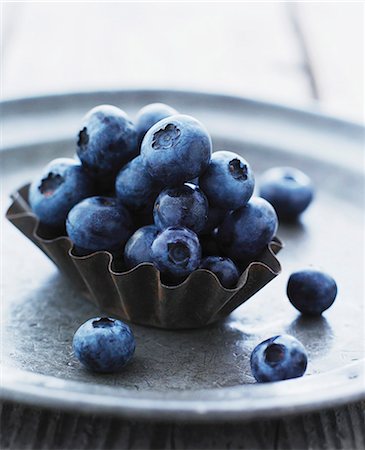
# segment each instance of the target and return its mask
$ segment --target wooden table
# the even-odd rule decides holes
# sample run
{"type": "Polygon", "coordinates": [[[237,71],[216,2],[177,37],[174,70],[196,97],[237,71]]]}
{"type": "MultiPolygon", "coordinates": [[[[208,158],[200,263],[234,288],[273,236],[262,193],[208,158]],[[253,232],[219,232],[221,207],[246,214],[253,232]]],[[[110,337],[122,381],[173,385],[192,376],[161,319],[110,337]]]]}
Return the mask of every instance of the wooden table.
{"type": "Polygon", "coordinates": [[[25,96],[47,93],[111,88],[142,87],[180,88],[215,91],[238,94],[305,107],[318,107],[328,112],[357,120],[364,120],[364,75],[363,4],[347,2],[307,3],[203,2],[185,3],[151,2],[137,3],[7,3],[2,6],[2,98],[25,96]]]}
{"type": "MultiPolygon", "coordinates": [[[[239,94],[304,107],[313,107],[359,121],[364,119],[363,90],[363,5],[359,3],[155,3],[151,2],[115,4],[89,3],[65,4],[28,2],[2,4],[2,98],[103,88],[142,87],[184,88],[239,94]]],[[[35,449],[184,448],[189,449],[220,448],[365,449],[365,404],[357,404],[322,412],[261,422],[227,423],[223,426],[164,423],[142,423],[92,416],[76,416],[66,412],[43,410],[6,403],[1,405],[1,449],[31,448],[35,449]]]]}

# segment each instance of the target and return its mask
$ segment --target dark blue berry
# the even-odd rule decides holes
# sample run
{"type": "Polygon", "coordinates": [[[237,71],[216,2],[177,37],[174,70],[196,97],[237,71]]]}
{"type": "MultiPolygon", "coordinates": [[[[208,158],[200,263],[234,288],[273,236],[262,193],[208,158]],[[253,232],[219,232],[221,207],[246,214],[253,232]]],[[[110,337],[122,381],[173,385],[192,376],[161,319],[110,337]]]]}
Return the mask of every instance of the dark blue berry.
{"type": "Polygon", "coordinates": [[[147,225],[137,230],[130,238],[127,243],[125,247],[124,256],[125,263],[128,268],[132,268],[143,262],[152,262],[151,247],[153,242],[159,233],[159,229],[154,225],[147,225]]]}
{"type": "Polygon", "coordinates": [[[217,240],[217,229],[214,230],[209,234],[204,234],[199,237],[200,242],[203,256],[213,256],[221,253],[220,252],[219,246],[217,240]]]}
{"type": "Polygon", "coordinates": [[[123,167],[117,176],[115,185],[116,195],[122,203],[126,205],[131,210],[138,213],[147,214],[152,212],[154,203],[158,194],[161,190],[161,185],[153,179],[143,163],[141,156],[138,156],[123,167]]]}
{"type": "Polygon", "coordinates": [[[40,177],[34,180],[30,187],[29,196],[30,205],[33,211],[38,217],[40,221],[46,225],[56,228],[64,228],[67,215],[71,208],[80,201],[94,194],[94,182],[87,172],[79,163],[72,159],[66,158],[60,158],[52,161],[45,167],[40,177]]]}
{"type": "Polygon", "coordinates": [[[162,274],[166,274],[178,278],[185,277],[199,267],[201,256],[201,249],[198,237],[193,231],[183,227],[169,227],[159,234],[152,244],[152,256],[153,262],[162,274]]]}
{"type": "Polygon", "coordinates": [[[219,228],[218,235],[218,239],[221,250],[232,259],[236,261],[244,262],[258,255],[274,237],[278,226],[278,220],[274,208],[265,200],[258,197],[254,197],[243,207],[228,214],[219,228]]]}
{"type": "Polygon", "coordinates": [[[299,170],[294,168],[286,167],[278,167],[266,171],[262,176],[260,182],[260,195],[271,203],[275,209],[280,219],[287,220],[294,220],[308,207],[312,200],[314,195],[314,191],[312,183],[308,176],[299,170]]]}
{"type": "Polygon", "coordinates": [[[77,143],[77,153],[84,166],[90,169],[98,179],[107,179],[111,178],[129,161],[138,155],[137,134],[135,127],[125,112],[117,107],[109,105],[101,105],[94,108],[87,113],[83,120],[77,143]]]}
{"type": "Polygon", "coordinates": [[[74,336],[73,341],[73,350],[75,355],[86,368],[92,371],[106,373],[119,372],[131,359],[135,350],[135,342],[133,334],[129,326],[121,321],[114,319],[105,317],[101,318],[97,317],[89,320],[79,327],[74,336]]]}
{"type": "Polygon", "coordinates": [[[321,271],[314,269],[306,269],[292,273],[288,281],[287,288],[287,294],[290,301],[294,307],[304,314],[313,315],[319,315],[330,307],[335,300],[337,293],[337,286],[335,280],[329,275],[321,271]]]}
{"type": "Polygon", "coordinates": [[[204,227],[200,232],[201,235],[204,235],[209,234],[220,225],[223,221],[227,213],[227,210],[220,209],[215,207],[209,206],[208,211],[208,217],[204,227]]]}
{"type": "Polygon", "coordinates": [[[199,267],[199,268],[208,270],[214,273],[217,277],[222,285],[227,288],[234,288],[237,284],[239,278],[239,274],[238,270],[236,266],[231,259],[226,257],[216,256],[210,256],[203,258],[199,267]]]}
{"type": "Polygon", "coordinates": [[[101,197],[99,196],[86,199],[74,206],[69,213],[67,218],[66,225],[67,233],[74,244],[82,251],[90,252],[103,250],[112,252],[117,251],[122,251],[126,242],[133,232],[133,224],[131,216],[129,212],[117,199],[110,197],[101,197]]]}
{"type": "Polygon", "coordinates": [[[139,144],[141,144],[144,136],[149,129],[158,122],[163,119],[170,116],[178,114],[176,110],[169,106],[165,104],[161,103],[153,103],[147,105],[140,109],[137,115],[136,122],[136,126],[138,137],[139,144]]]}
{"type": "Polygon", "coordinates": [[[209,167],[199,180],[199,184],[201,188],[207,196],[210,205],[221,209],[230,210],[238,209],[246,204],[252,196],[255,183],[253,173],[247,161],[240,156],[234,153],[226,151],[213,152],[209,167]]]}
{"type": "Polygon", "coordinates": [[[209,164],[211,156],[211,139],[205,127],[198,120],[186,115],[174,115],[160,121],[148,130],[143,140],[141,148],[141,154],[146,164],[151,175],[158,181],[162,182],[167,186],[175,186],[191,180],[200,175],[206,170],[209,164]]]}
{"type": "Polygon", "coordinates": [[[279,335],[266,340],[257,345],[253,351],[250,360],[252,373],[257,382],[264,382],[277,381],[300,377],[305,373],[307,366],[307,355],[304,346],[295,338],[289,335],[279,335]]]}
{"type": "Polygon", "coordinates": [[[177,187],[164,189],[157,198],[154,207],[154,219],[155,223],[161,230],[170,226],[182,226],[190,229],[197,233],[203,229],[206,223],[208,216],[208,202],[203,192],[194,184],[185,183],[184,185],[177,187]]]}

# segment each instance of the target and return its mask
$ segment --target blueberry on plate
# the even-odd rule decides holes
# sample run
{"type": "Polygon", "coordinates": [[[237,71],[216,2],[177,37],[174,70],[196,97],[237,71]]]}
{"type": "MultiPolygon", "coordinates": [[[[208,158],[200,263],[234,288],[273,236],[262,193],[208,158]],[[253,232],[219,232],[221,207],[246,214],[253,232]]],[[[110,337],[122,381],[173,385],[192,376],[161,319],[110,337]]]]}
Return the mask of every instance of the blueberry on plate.
{"type": "Polygon", "coordinates": [[[154,225],[147,225],[137,230],[130,238],[127,243],[125,247],[124,254],[124,259],[127,267],[132,268],[143,262],[152,262],[151,247],[153,242],[159,233],[159,229],[154,225]]]}
{"type": "Polygon", "coordinates": [[[216,256],[210,256],[203,258],[199,267],[201,269],[205,269],[210,271],[214,273],[217,277],[222,285],[226,288],[234,288],[237,284],[239,277],[239,272],[236,266],[231,259],[226,257],[216,256]]]}
{"type": "Polygon", "coordinates": [[[206,129],[198,120],[186,115],[174,115],[158,122],[151,128],[147,132],[142,142],[141,150],[141,154],[151,175],[158,181],[162,183],[166,186],[175,186],[193,179],[201,175],[207,168],[210,162],[212,145],[210,136],[206,129]]]}
{"type": "Polygon", "coordinates": [[[112,318],[104,317],[98,317],[89,320],[79,327],[73,338],[73,350],[75,355],[82,364],[84,366],[91,371],[105,373],[119,372],[131,359],[135,350],[135,340],[132,332],[129,326],[121,321],[112,318]]]}
{"type": "Polygon", "coordinates": [[[241,262],[245,262],[258,255],[267,245],[275,235],[278,225],[278,220],[274,208],[264,199],[257,197],[253,197],[245,206],[228,214],[221,225],[218,229],[218,240],[221,251],[235,261],[241,262]]]}
{"type": "Polygon", "coordinates": [[[178,114],[178,112],[173,108],[163,103],[153,103],[145,106],[138,111],[136,121],[136,126],[138,137],[138,141],[140,145],[144,136],[149,129],[158,122],[163,119],[170,116],[178,114]]]}
{"type": "Polygon", "coordinates": [[[307,366],[307,356],[306,351],[302,343],[292,336],[288,335],[278,335],[264,341],[256,346],[251,355],[250,361],[252,373],[257,382],[266,382],[277,381],[300,377],[305,373],[307,366]]]}
{"type": "Polygon", "coordinates": [[[129,212],[116,198],[96,196],[85,199],[73,207],[68,215],[66,223],[66,228],[68,235],[73,243],[80,251],[85,253],[99,251],[103,250],[112,252],[117,251],[122,251],[125,244],[133,232],[133,224],[131,216],[129,212]]]}
{"type": "Polygon", "coordinates": [[[301,171],[297,169],[289,167],[277,167],[267,171],[261,176],[260,183],[260,189],[259,194],[273,205],[280,219],[287,220],[295,220],[308,207],[312,200],[314,195],[314,191],[312,183],[308,176],[301,171]]]}
{"type": "Polygon", "coordinates": [[[48,226],[55,228],[64,228],[67,215],[71,208],[82,200],[94,194],[94,184],[92,179],[84,168],[77,162],[70,158],[60,158],[52,161],[46,166],[42,172],[41,176],[34,180],[30,187],[29,196],[30,206],[41,222],[48,226]]]}
{"type": "Polygon", "coordinates": [[[253,194],[255,181],[253,173],[247,161],[243,158],[235,153],[224,151],[213,152],[209,167],[199,179],[199,184],[201,188],[207,196],[210,205],[221,209],[230,210],[238,209],[246,204],[253,194]]]}
{"type": "Polygon", "coordinates": [[[177,279],[187,276],[199,267],[201,256],[201,249],[198,237],[193,231],[183,227],[169,227],[159,234],[152,244],[152,258],[153,262],[162,274],[166,274],[177,279]]]}
{"type": "Polygon", "coordinates": [[[193,184],[186,183],[180,187],[166,188],[160,193],[155,202],[154,209],[154,219],[155,223],[161,230],[170,226],[182,226],[190,229],[197,233],[203,229],[206,223],[208,216],[208,203],[205,195],[197,186],[193,184]]]}
{"type": "Polygon", "coordinates": [[[145,214],[152,212],[154,203],[161,189],[161,185],[152,178],[145,166],[140,155],[138,156],[123,167],[117,176],[115,186],[116,195],[120,201],[128,207],[132,211],[145,214]]]}
{"type": "Polygon", "coordinates": [[[337,293],[337,286],[335,280],[328,274],[316,269],[305,269],[293,273],[290,275],[287,286],[287,295],[293,306],[303,314],[312,315],[319,315],[330,307],[334,303],[337,293]]]}
{"type": "Polygon", "coordinates": [[[100,105],[90,110],[83,119],[80,132],[78,133],[77,150],[77,154],[83,165],[91,170],[97,178],[108,178],[114,175],[129,161],[138,155],[137,134],[135,127],[125,112],[117,107],[109,105],[100,105]]]}
{"type": "Polygon", "coordinates": [[[210,206],[209,205],[208,212],[208,217],[204,227],[200,232],[201,235],[206,235],[212,233],[223,221],[227,213],[227,210],[222,209],[210,206]]]}

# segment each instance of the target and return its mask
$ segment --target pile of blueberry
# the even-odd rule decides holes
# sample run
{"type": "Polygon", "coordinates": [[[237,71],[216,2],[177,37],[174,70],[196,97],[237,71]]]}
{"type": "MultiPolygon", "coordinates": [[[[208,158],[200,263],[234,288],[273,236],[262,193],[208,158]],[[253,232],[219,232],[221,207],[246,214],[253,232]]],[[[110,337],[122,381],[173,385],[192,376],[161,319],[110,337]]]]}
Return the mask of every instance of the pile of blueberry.
{"type": "MultiPolygon", "coordinates": [[[[124,111],[114,106],[104,105],[92,109],[84,118],[77,142],[77,154],[74,159],[57,159],[48,164],[40,177],[31,184],[29,195],[30,205],[42,224],[58,236],[67,233],[74,245],[73,250],[76,255],[87,255],[97,251],[108,251],[123,261],[125,270],[144,262],[151,262],[158,268],[166,283],[178,284],[199,267],[212,271],[225,288],[234,288],[242,272],[265,248],[275,235],[279,220],[294,220],[312,203],[313,187],[308,177],[299,170],[287,167],[271,169],[262,176],[259,193],[261,197],[253,196],[255,180],[249,163],[239,155],[228,151],[212,151],[211,139],[207,130],[199,121],[189,116],[178,114],[176,110],[165,104],[150,104],[141,109],[134,125],[124,111]]],[[[135,345],[133,334],[129,326],[114,318],[95,318],[84,323],[75,334],[73,342],[74,353],[85,367],[96,372],[118,372],[133,356],[135,345]]],[[[303,376],[307,365],[307,356],[303,345],[292,336],[283,335],[270,338],[257,346],[251,354],[251,371],[258,382],[281,380],[303,376]]],[[[328,274],[310,269],[291,274],[287,288],[287,294],[292,304],[304,314],[318,315],[332,305],[337,293],[336,283],[328,274]]]]}
{"type": "MultiPolygon", "coordinates": [[[[173,108],[163,104],[152,104],[140,109],[135,125],[121,109],[107,105],[95,107],[84,116],[77,143],[77,159],[57,159],[48,164],[39,178],[31,184],[29,196],[30,205],[42,224],[59,234],[67,233],[74,245],[73,251],[78,257],[98,251],[110,251],[117,261],[123,260],[123,270],[132,268],[143,262],[153,263],[159,270],[165,283],[178,284],[197,268],[212,270],[225,288],[236,288],[240,274],[265,248],[277,232],[278,220],[273,206],[263,198],[252,197],[255,183],[252,170],[248,162],[238,154],[227,151],[212,152],[212,143],[208,131],[199,121],[190,116],[179,114],[173,108]]],[[[290,179],[291,189],[302,188],[301,180],[290,179]]],[[[292,198],[298,198],[298,192],[292,198]]]]}

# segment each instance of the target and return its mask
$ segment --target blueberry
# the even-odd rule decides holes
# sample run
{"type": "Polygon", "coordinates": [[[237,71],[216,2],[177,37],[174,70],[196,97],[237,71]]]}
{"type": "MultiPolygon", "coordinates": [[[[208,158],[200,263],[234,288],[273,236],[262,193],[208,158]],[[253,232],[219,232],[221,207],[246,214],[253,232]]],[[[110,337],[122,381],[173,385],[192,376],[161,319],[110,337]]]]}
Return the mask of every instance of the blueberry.
{"type": "Polygon", "coordinates": [[[213,256],[221,253],[220,252],[220,251],[217,240],[217,229],[213,230],[210,234],[204,234],[199,237],[200,242],[203,256],[213,256]]]}
{"type": "Polygon", "coordinates": [[[160,121],[148,130],[143,140],[141,148],[141,154],[147,166],[150,173],[154,178],[168,186],[175,186],[183,183],[201,175],[207,168],[210,162],[212,145],[210,137],[205,127],[198,120],[186,115],[174,115],[160,121]]]}
{"type": "Polygon", "coordinates": [[[304,346],[295,338],[289,335],[279,335],[266,340],[257,345],[253,351],[250,360],[252,373],[257,382],[264,382],[277,381],[300,377],[305,373],[307,366],[307,355],[304,346]]]}
{"type": "Polygon", "coordinates": [[[208,270],[214,273],[217,277],[222,285],[227,288],[234,288],[237,284],[239,278],[239,274],[238,270],[236,266],[231,259],[225,257],[217,256],[210,256],[203,258],[199,267],[199,268],[208,270]]]}
{"type": "Polygon", "coordinates": [[[294,220],[308,207],[312,200],[314,195],[314,191],[312,183],[308,176],[299,170],[294,168],[286,167],[277,167],[267,171],[262,175],[260,185],[260,195],[271,203],[275,209],[280,219],[287,220],[294,220]]]}
{"type": "Polygon", "coordinates": [[[330,275],[315,269],[304,269],[291,274],[287,286],[287,294],[290,301],[294,307],[304,314],[313,315],[319,315],[330,307],[335,300],[337,293],[337,286],[335,281],[330,275]]]}
{"type": "Polygon", "coordinates": [[[147,105],[140,109],[137,115],[136,122],[136,126],[138,137],[139,144],[142,142],[143,138],[148,130],[154,125],[161,120],[170,116],[178,114],[176,110],[169,106],[163,103],[153,103],[147,105]]]}
{"type": "Polygon", "coordinates": [[[130,238],[127,243],[125,247],[124,256],[125,263],[128,268],[132,268],[143,262],[152,262],[151,247],[153,242],[159,233],[159,229],[153,225],[149,225],[141,228],[136,231],[130,238]]]}
{"type": "Polygon", "coordinates": [[[235,153],[224,151],[213,152],[210,164],[206,172],[199,178],[199,185],[206,194],[210,205],[219,208],[227,210],[232,210],[237,209],[245,205],[249,200],[253,193],[255,183],[253,173],[247,161],[243,158],[235,153]]]}
{"type": "Polygon", "coordinates": [[[274,237],[278,226],[278,220],[274,208],[264,199],[257,197],[253,197],[245,206],[228,214],[219,228],[218,235],[218,239],[221,250],[232,259],[236,261],[244,262],[258,255],[274,237]]]}
{"type": "Polygon", "coordinates": [[[132,211],[145,214],[153,211],[153,206],[157,196],[161,190],[161,185],[153,179],[143,163],[141,156],[138,156],[123,167],[117,176],[115,185],[116,195],[122,203],[126,205],[132,211]]]}
{"type": "Polygon", "coordinates": [[[198,237],[193,231],[183,227],[169,227],[159,234],[152,244],[152,256],[153,262],[162,274],[166,274],[178,278],[185,277],[197,268],[200,263],[201,253],[201,249],[198,237]]]}
{"type": "Polygon", "coordinates": [[[135,127],[125,112],[117,107],[109,105],[100,105],[90,110],[83,119],[81,129],[78,135],[77,149],[77,153],[83,165],[91,170],[98,179],[105,179],[113,178],[120,169],[129,161],[138,155],[137,134],[135,127]]]}
{"type": "Polygon", "coordinates": [[[133,225],[131,216],[128,210],[115,198],[98,196],[86,199],[74,206],[69,213],[67,218],[66,225],[67,232],[71,240],[79,249],[91,252],[103,250],[112,252],[117,251],[122,251],[126,242],[133,232],[133,225]]]}
{"type": "Polygon", "coordinates": [[[131,359],[135,350],[135,340],[132,332],[129,326],[121,321],[112,318],[102,317],[97,317],[89,320],[79,327],[74,336],[73,341],[73,350],[75,355],[86,368],[92,371],[106,373],[119,372],[131,359]]]}
{"type": "Polygon", "coordinates": [[[154,219],[155,223],[161,230],[170,226],[182,226],[190,229],[197,233],[203,229],[208,217],[208,202],[203,192],[194,184],[185,183],[184,185],[177,187],[164,189],[157,198],[154,207],[154,219]]]}
{"type": "Polygon", "coordinates": [[[56,228],[64,228],[67,215],[71,208],[80,201],[94,194],[94,184],[92,179],[84,168],[73,159],[65,158],[60,158],[52,161],[45,167],[40,177],[34,180],[30,187],[29,196],[30,205],[33,211],[38,217],[40,221],[46,225],[56,228]]]}
{"type": "Polygon", "coordinates": [[[200,232],[201,235],[204,235],[209,234],[220,225],[223,221],[227,213],[227,210],[209,206],[208,211],[208,217],[204,227],[200,232]]]}

